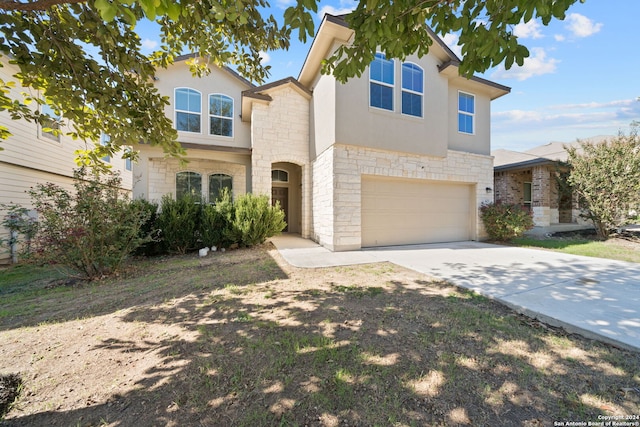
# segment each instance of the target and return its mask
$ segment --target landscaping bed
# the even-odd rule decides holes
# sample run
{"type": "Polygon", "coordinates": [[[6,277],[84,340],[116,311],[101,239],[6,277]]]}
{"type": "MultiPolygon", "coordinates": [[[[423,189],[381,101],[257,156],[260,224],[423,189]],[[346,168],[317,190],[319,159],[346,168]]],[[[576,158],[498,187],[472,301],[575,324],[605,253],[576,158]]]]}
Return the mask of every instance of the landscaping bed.
{"type": "Polygon", "coordinates": [[[118,277],[89,283],[63,279],[53,269],[8,268],[0,273],[0,374],[18,374],[22,380],[21,393],[1,425],[16,426],[39,425],[296,426],[384,426],[463,425],[546,426],[558,421],[598,421],[600,416],[640,414],[640,355],[569,334],[517,314],[496,302],[389,263],[318,269],[299,269],[287,265],[271,244],[214,254],[201,258],[190,255],[139,260],[118,277]]]}

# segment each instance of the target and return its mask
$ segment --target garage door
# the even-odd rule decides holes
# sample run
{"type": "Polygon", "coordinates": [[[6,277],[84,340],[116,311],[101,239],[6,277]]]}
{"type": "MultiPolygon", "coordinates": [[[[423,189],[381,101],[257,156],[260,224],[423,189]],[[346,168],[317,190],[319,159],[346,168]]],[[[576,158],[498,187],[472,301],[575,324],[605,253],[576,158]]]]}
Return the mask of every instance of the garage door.
{"type": "Polygon", "coordinates": [[[363,176],[362,181],[362,247],[410,244],[462,241],[471,239],[472,221],[471,209],[472,203],[472,186],[464,184],[438,182],[414,179],[412,180],[363,176]]]}

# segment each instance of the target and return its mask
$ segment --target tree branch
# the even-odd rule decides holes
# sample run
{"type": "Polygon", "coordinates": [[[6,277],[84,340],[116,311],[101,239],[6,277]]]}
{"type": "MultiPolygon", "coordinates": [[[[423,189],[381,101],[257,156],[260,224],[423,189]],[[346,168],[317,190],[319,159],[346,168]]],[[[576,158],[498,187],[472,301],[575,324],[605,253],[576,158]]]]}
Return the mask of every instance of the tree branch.
{"type": "Polygon", "coordinates": [[[48,9],[53,6],[63,4],[79,3],[83,3],[88,0],[37,0],[32,2],[28,2],[24,3],[19,1],[9,0],[0,0],[0,10],[11,11],[27,11],[44,10],[48,9]]]}

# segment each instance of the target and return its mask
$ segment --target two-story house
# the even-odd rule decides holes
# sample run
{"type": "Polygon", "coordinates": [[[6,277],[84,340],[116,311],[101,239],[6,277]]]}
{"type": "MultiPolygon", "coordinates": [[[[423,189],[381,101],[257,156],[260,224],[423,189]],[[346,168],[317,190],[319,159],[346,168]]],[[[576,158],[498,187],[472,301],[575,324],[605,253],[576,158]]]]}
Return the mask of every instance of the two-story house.
{"type": "Polygon", "coordinates": [[[212,202],[222,188],[230,188],[234,195],[250,192],[269,195],[284,207],[289,232],[298,233],[336,251],[390,245],[475,240],[484,236],[477,208],[484,202],[492,200],[493,166],[490,151],[490,101],[510,92],[510,88],[476,77],[469,79],[460,76],[458,70],[459,59],[436,35],[429,54],[421,58],[412,56],[401,62],[378,53],[365,74],[344,84],[320,72],[322,60],[329,57],[340,44],[348,43],[354,34],[342,17],[326,15],[314,39],[299,76],[256,87],[230,70],[216,68],[205,78],[192,78],[184,60],[158,73],[157,88],[172,99],[166,113],[173,119],[190,163],[181,166],[177,159],[166,158],[160,149],[142,145],[139,164],[134,165],[134,196],[159,201],[165,193],[176,197],[189,192],[212,202]]]}
{"type": "MultiPolygon", "coordinates": [[[[0,111],[0,125],[7,127],[12,134],[8,139],[0,142],[0,180],[0,222],[7,213],[1,206],[15,203],[28,208],[32,207],[31,200],[28,191],[38,184],[54,183],[68,190],[73,190],[73,171],[77,166],[74,160],[76,150],[90,148],[94,144],[74,139],[64,134],[68,131],[64,125],[58,134],[47,130],[60,127],[54,121],[49,128],[44,128],[35,123],[22,120],[12,120],[8,113],[0,111]]],[[[132,187],[132,163],[117,156],[102,159],[121,175],[123,190],[130,192],[132,187]]],[[[17,80],[13,76],[18,69],[4,57],[0,69],[0,78],[6,82],[17,80]]],[[[29,91],[18,84],[11,89],[9,96],[15,99],[22,99],[21,92],[29,91]]],[[[7,247],[0,247],[0,264],[9,262],[10,256],[7,247]]],[[[5,240],[9,238],[9,230],[0,225],[0,239],[5,240]]],[[[33,102],[33,108],[40,108],[54,118],[55,112],[46,106],[37,107],[33,102]]]]}

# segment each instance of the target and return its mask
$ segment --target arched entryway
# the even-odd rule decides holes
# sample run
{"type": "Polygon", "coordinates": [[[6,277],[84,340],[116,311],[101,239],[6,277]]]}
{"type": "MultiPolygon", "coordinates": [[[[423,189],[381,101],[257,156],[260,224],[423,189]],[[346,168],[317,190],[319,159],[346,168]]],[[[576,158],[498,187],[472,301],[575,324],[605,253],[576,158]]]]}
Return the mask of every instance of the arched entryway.
{"type": "Polygon", "coordinates": [[[272,205],[278,202],[285,212],[285,219],[287,223],[287,228],[283,231],[294,233],[301,233],[302,227],[302,168],[296,164],[285,162],[272,163],[272,205]]]}

